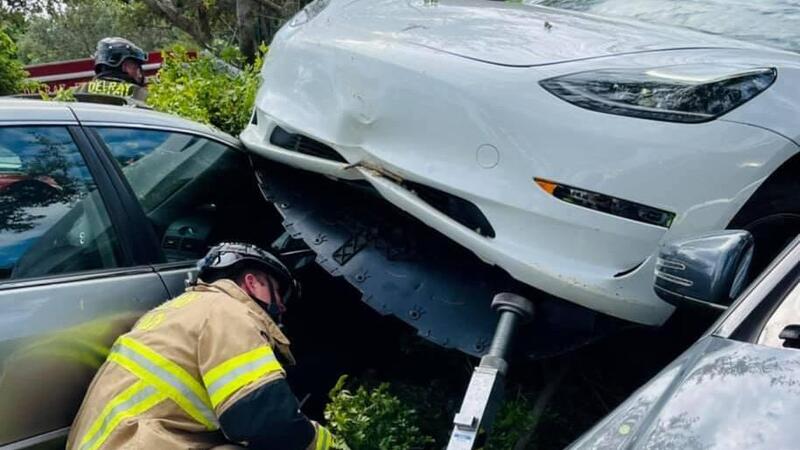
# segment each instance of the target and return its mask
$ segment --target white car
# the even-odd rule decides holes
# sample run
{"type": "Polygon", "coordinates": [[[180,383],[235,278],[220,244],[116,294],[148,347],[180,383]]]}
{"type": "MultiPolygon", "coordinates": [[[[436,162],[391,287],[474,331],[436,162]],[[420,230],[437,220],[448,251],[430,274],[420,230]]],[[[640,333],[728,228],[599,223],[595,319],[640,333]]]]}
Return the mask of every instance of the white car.
{"type": "Polygon", "coordinates": [[[762,266],[800,229],[800,182],[796,176],[800,163],[800,55],[699,32],[607,18],[537,6],[481,0],[315,0],[276,35],[263,68],[263,80],[252,122],[239,138],[248,149],[268,159],[344,181],[366,182],[384,199],[529,286],[597,312],[635,323],[659,326],[674,309],[656,296],[651,287],[659,244],[688,235],[735,226],[753,232],[762,266]]]}

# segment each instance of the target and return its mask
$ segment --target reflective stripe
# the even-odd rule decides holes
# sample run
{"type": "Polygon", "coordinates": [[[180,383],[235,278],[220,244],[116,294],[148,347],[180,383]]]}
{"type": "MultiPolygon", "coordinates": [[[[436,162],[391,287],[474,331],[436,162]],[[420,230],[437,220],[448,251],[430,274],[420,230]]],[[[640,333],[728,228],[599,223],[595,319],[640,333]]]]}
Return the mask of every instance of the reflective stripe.
{"type": "Polygon", "coordinates": [[[165,394],[176,403],[189,415],[210,430],[217,430],[219,426],[216,416],[212,410],[208,396],[202,385],[182,368],[140,343],[123,336],[118,339],[108,359],[120,365],[147,383],[152,385],[165,394]]]}
{"type": "Polygon", "coordinates": [[[250,351],[239,355],[226,361],[209,371],[203,378],[214,409],[218,406],[234,392],[252,382],[257,380],[270,373],[283,370],[280,364],[276,359],[271,348],[267,346],[262,346],[250,351]]]}
{"type": "Polygon", "coordinates": [[[81,441],[80,450],[95,450],[103,444],[121,421],[138,416],[164,400],[166,396],[155,388],[146,384],[142,381],[138,381],[115,397],[107,404],[81,441]]]}
{"type": "Polygon", "coordinates": [[[317,428],[317,437],[316,441],[315,450],[329,450],[331,446],[332,442],[332,437],[329,431],[325,427],[318,425],[317,428]]]}

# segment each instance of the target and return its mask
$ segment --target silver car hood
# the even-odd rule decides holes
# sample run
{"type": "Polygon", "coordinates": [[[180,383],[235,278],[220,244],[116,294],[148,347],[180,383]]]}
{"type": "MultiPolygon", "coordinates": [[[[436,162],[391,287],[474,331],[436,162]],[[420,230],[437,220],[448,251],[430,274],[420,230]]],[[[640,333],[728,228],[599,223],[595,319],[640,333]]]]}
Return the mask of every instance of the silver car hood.
{"type": "Polygon", "coordinates": [[[754,48],[758,46],[695,31],[599,17],[592,15],[537,6],[485,0],[357,0],[333,6],[338,10],[332,14],[326,14],[325,25],[334,28],[350,28],[354,35],[366,35],[371,39],[386,41],[396,40],[488,63],[515,66],[532,66],[619,54],[685,48],[724,47],[729,48],[754,48]]]}

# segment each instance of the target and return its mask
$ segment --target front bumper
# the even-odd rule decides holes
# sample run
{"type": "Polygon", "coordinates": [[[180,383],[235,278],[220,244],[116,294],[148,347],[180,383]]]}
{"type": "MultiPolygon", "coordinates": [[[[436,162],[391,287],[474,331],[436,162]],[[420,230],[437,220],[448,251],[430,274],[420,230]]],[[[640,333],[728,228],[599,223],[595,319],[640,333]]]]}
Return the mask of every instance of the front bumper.
{"type": "MultiPolygon", "coordinates": [[[[686,125],[610,115],[584,110],[558,99],[538,86],[537,80],[561,74],[606,67],[706,61],[755,57],[746,51],[707,49],[659,52],[527,68],[493,66],[394,42],[323,39],[310,31],[279,32],[263,69],[264,84],[256,100],[256,120],[239,136],[247,148],[269,159],[343,180],[365,180],[388,201],[523,282],[555,296],[618,318],[649,325],[660,325],[673,310],[652,292],[654,256],[661,241],[723,228],[768,175],[799,150],[795,143],[769,130],[722,119],[702,124],[686,125]],[[534,183],[536,177],[635,202],[678,214],[669,229],[602,213],[555,199],[534,183]],[[430,187],[474,204],[493,226],[495,237],[483,236],[433,207],[407,186],[411,183],[430,187]],[[273,145],[269,138],[276,127],[303,135],[335,150],[347,163],[317,157],[273,145]]],[[[739,108],[765,108],[762,96],[739,108]]]]}

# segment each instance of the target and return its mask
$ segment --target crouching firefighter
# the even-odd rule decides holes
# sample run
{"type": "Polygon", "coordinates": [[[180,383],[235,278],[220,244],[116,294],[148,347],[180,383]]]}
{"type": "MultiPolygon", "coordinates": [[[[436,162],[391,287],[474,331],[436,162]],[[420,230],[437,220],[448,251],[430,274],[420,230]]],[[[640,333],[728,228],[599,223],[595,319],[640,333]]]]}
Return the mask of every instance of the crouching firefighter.
{"type": "Polygon", "coordinates": [[[67,449],[206,449],[233,443],[250,448],[328,450],[332,444],[331,434],[323,427],[303,416],[285,378],[283,364],[294,364],[288,341],[277,325],[291,298],[297,294],[298,286],[290,271],[275,256],[253,245],[224,243],[212,248],[198,264],[198,281],[183,294],[142,316],[131,331],[119,337],[91,385],[71,429],[67,449]]]}

